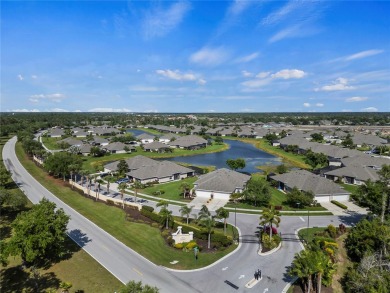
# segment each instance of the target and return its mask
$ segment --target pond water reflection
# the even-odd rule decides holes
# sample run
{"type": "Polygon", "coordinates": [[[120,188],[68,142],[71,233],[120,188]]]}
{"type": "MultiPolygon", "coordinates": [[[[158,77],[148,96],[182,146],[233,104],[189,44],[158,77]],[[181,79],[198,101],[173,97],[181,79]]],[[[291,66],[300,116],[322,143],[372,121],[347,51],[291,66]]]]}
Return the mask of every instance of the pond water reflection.
{"type": "MultiPolygon", "coordinates": [[[[230,148],[228,150],[221,152],[197,155],[169,158],[163,159],[170,161],[187,163],[192,165],[205,166],[214,166],[217,168],[228,168],[225,162],[229,159],[243,158],[246,163],[246,168],[238,170],[242,172],[252,173],[261,172],[256,166],[271,165],[279,165],[282,163],[280,158],[258,149],[250,144],[235,140],[230,140],[224,139],[225,143],[229,144],[230,148]]],[[[135,135],[145,133],[144,131],[131,129],[130,131],[135,135]]]]}

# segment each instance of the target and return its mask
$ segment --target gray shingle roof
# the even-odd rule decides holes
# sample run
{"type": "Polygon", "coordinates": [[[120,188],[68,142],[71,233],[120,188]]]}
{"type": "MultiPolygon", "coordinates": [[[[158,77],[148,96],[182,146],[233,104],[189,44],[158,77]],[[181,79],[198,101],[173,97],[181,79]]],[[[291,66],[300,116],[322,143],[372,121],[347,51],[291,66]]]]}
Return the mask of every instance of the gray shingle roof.
{"type": "Polygon", "coordinates": [[[153,141],[155,142],[149,143],[144,145],[144,149],[146,150],[151,149],[151,150],[160,149],[165,149],[170,148],[170,146],[161,142],[157,141],[153,141]]]}
{"type": "Polygon", "coordinates": [[[378,170],[376,170],[372,168],[361,166],[354,166],[353,165],[349,166],[340,168],[324,173],[326,175],[330,175],[339,177],[343,177],[345,176],[358,179],[358,180],[365,181],[369,180],[375,181],[379,180],[378,170]]]}
{"type": "MultiPolygon", "coordinates": [[[[155,165],[159,162],[157,161],[141,155],[137,155],[137,156],[126,159],[125,160],[129,167],[129,170],[134,170],[144,166],[151,166],[155,165]]],[[[117,166],[119,162],[120,161],[115,161],[105,165],[104,168],[108,169],[112,171],[117,171],[117,166]]]]}
{"type": "Polygon", "coordinates": [[[168,161],[162,161],[160,162],[156,162],[156,164],[152,166],[143,166],[135,170],[128,172],[127,175],[137,179],[142,180],[154,178],[161,178],[170,177],[176,174],[180,174],[193,173],[193,170],[179,165],[168,161]]]}
{"type": "Polygon", "coordinates": [[[237,188],[242,189],[245,187],[246,183],[250,178],[250,176],[234,171],[225,168],[221,168],[209,173],[199,176],[199,178],[194,184],[197,190],[205,190],[209,191],[233,193],[237,188]]]}
{"type": "Polygon", "coordinates": [[[269,176],[274,180],[284,183],[287,187],[292,188],[296,187],[300,190],[308,192],[312,191],[315,195],[328,194],[345,194],[349,193],[332,181],[323,177],[321,177],[305,170],[296,170],[288,173],[277,175],[269,176]]]}
{"type": "Polygon", "coordinates": [[[197,145],[207,144],[207,140],[206,140],[199,136],[193,135],[189,135],[187,136],[183,136],[179,138],[172,142],[169,142],[169,144],[173,146],[184,147],[199,146],[197,145]]]}

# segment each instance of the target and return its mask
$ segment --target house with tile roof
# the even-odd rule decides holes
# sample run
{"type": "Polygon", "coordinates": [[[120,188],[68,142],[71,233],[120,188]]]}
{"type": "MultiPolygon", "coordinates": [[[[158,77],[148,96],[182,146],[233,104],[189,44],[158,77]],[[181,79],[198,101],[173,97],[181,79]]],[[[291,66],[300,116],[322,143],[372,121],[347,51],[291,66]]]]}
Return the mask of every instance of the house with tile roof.
{"type": "Polygon", "coordinates": [[[243,192],[245,188],[248,181],[250,180],[251,176],[234,171],[225,168],[221,168],[206,174],[199,176],[198,180],[194,184],[194,189],[197,197],[221,199],[229,200],[231,193],[239,193],[243,192]]]}
{"type": "Polygon", "coordinates": [[[153,142],[145,144],[143,146],[144,151],[150,152],[154,152],[163,153],[172,150],[170,146],[161,142],[157,141],[153,141],[153,142]]]}

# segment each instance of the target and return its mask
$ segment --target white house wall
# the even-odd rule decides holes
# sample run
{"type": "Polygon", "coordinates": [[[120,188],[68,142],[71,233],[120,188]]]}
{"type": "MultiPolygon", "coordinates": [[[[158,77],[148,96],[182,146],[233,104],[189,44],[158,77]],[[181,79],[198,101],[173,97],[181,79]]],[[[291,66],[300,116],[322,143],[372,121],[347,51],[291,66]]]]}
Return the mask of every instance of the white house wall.
{"type": "Polygon", "coordinates": [[[229,200],[230,196],[230,194],[228,193],[215,192],[209,191],[200,190],[196,190],[196,196],[198,197],[207,198],[211,198],[211,194],[213,194],[213,198],[216,199],[224,199],[229,200]]]}

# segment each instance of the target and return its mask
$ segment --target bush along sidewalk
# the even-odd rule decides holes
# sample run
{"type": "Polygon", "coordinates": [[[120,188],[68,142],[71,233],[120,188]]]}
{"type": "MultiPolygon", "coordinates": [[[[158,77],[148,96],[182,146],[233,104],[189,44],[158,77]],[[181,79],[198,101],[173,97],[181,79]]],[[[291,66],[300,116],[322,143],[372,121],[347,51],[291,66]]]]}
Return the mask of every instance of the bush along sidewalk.
{"type": "Polygon", "coordinates": [[[335,204],[337,206],[345,210],[349,209],[348,208],[347,206],[335,200],[331,200],[331,203],[335,204]]]}

